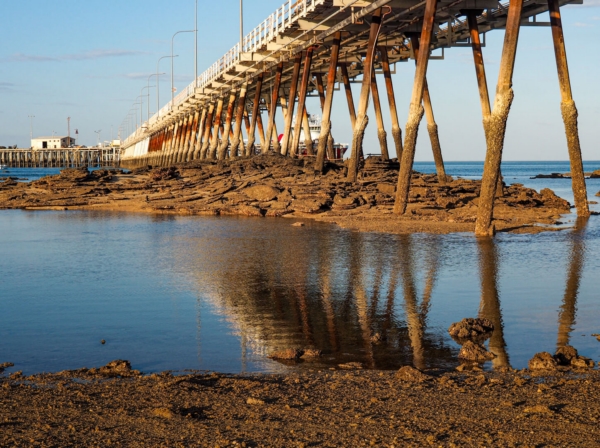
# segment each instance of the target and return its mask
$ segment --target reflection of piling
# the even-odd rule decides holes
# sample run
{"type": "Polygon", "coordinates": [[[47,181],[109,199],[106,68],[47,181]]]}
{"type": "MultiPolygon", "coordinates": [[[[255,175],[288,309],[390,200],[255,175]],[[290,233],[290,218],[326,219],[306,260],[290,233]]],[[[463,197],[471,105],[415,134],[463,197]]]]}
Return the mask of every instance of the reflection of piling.
{"type": "Polygon", "coordinates": [[[479,314],[480,317],[489,319],[494,324],[494,329],[489,342],[489,351],[493,353],[496,357],[492,362],[493,368],[506,367],[510,367],[510,364],[503,333],[503,325],[498,288],[498,259],[496,245],[492,239],[478,239],[479,259],[481,282],[481,300],[479,314]]]}
{"type": "Polygon", "coordinates": [[[569,259],[569,266],[563,302],[560,308],[558,322],[559,323],[558,330],[557,347],[569,345],[570,333],[572,332],[575,321],[577,308],[576,306],[579,289],[585,258],[585,230],[588,219],[587,217],[580,217],[577,221],[575,228],[569,236],[571,241],[571,249],[569,259]]]}

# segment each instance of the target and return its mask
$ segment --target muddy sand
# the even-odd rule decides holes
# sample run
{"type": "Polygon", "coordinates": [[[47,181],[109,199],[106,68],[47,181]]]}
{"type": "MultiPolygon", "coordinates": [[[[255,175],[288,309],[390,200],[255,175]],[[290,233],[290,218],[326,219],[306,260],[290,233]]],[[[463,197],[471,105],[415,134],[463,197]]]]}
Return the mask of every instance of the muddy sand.
{"type": "MultiPolygon", "coordinates": [[[[229,161],[196,161],[160,169],[144,168],[126,174],[120,170],[101,170],[90,172],[85,169],[67,169],[56,175],[27,183],[17,182],[10,178],[0,183],[0,209],[56,209],[115,210],[134,212],[165,213],[195,215],[235,215],[264,217],[310,218],[357,230],[397,233],[429,232],[434,233],[473,232],[476,217],[480,182],[458,178],[441,185],[436,175],[413,172],[411,181],[410,200],[406,215],[398,216],[392,213],[399,165],[396,160],[384,161],[379,158],[367,158],[361,168],[357,184],[346,182],[344,165],[328,164],[325,174],[315,174],[311,159],[296,160],[274,154],[242,158],[229,161]]],[[[518,184],[503,187],[502,196],[496,199],[494,224],[497,231],[532,233],[555,229],[562,216],[570,211],[571,205],[548,189],[538,192],[518,184]]]]}
{"type": "Polygon", "coordinates": [[[143,375],[131,370],[127,361],[116,361],[102,368],[23,377],[17,373],[0,377],[0,446],[22,447],[111,446],[134,447],[361,447],[365,446],[394,447],[455,446],[600,447],[600,374],[597,370],[577,371],[504,371],[421,372],[409,367],[394,371],[329,370],[283,375],[228,375],[212,373],[197,373],[174,376],[169,373],[143,375]]]}

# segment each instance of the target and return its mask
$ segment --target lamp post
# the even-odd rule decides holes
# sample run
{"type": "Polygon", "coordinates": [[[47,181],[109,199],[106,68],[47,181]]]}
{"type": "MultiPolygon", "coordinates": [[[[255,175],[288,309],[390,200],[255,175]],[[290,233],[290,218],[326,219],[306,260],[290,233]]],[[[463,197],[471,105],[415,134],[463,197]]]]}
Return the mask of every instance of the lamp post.
{"type": "Polygon", "coordinates": [[[240,54],[243,50],[243,0],[240,0],[240,54]]]}
{"type": "MultiPolygon", "coordinates": [[[[147,84],[148,84],[147,88],[149,89],[150,87],[150,78],[153,76],[157,76],[157,81],[156,79],[157,85],[156,83],[157,91],[158,94],[158,80],[159,76],[164,74],[166,73],[154,73],[156,74],[152,74],[148,77],[147,84]]],[[[150,98],[148,98],[148,119],[149,121],[150,115],[150,105],[149,107],[150,102],[150,98]]],[[[157,113],[159,109],[158,108],[158,97],[157,100],[157,113]]],[[[148,97],[150,96],[149,90],[148,91],[148,97]]]]}
{"type": "Polygon", "coordinates": [[[194,66],[195,70],[194,73],[194,90],[197,86],[198,70],[198,25],[197,21],[198,17],[198,0],[195,0],[195,55],[195,61],[194,66]]]}
{"type": "MultiPolygon", "coordinates": [[[[156,86],[151,86],[147,85],[149,86],[145,86],[141,89],[141,93],[140,97],[144,98],[142,97],[148,96],[148,113],[147,120],[149,120],[149,102],[150,98],[149,89],[147,95],[143,95],[143,90],[148,89],[151,87],[155,87],[156,86]]],[[[141,109],[141,121],[143,124],[143,106],[141,109]]],[[[143,103],[143,98],[142,100],[142,105],[143,103]]]]}
{"type": "MultiPolygon", "coordinates": [[[[140,101],[141,102],[135,102],[134,105],[139,104],[140,106],[140,128],[143,122],[143,99],[143,95],[140,95],[135,98],[136,101],[139,97],[140,101]]],[[[137,122],[137,117],[136,119],[136,124],[137,122]]],[[[137,108],[136,109],[137,111],[137,108]]]]}
{"type": "MultiPolygon", "coordinates": [[[[157,112],[160,113],[159,93],[159,77],[158,75],[157,78],[157,82],[156,80],[157,86],[156,85],[157,92],[157,112]]],[[[159,64],[162,59],[167,58],[174,58],[180,56],[178,55],[168,55],[162,57],[158,59],[157,64],[157,71],[156,69],[157,76],[159,73],[159,64]]]]}
{"type": "Polygon", "coordinates": [[[172,37],[171,50],[171,109],[173,105],[174,95],[174,66],[173,57],[174,59],[173,51],[174,43],[174,39],[177,34],[191,32],[196,32],[196,30],[184,30],[176,32],[172,37]]]}
{"type": "Polygon", "coordinates": [[[97,146],[100,147],[100,136],[101,130],[97,130],[99,131],[94,131],[97,135],[97,146]]]}

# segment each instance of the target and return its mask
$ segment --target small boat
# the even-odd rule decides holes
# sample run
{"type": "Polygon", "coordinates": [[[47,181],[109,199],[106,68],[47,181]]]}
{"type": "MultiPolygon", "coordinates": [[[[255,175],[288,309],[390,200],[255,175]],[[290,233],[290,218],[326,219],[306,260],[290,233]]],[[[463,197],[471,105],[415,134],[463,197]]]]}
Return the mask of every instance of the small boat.
{"type": "Polygon", "coordinates": [[[4,164],[0,164],[0,170],[3,170],[7,168],[8,166],[4,164]]]}

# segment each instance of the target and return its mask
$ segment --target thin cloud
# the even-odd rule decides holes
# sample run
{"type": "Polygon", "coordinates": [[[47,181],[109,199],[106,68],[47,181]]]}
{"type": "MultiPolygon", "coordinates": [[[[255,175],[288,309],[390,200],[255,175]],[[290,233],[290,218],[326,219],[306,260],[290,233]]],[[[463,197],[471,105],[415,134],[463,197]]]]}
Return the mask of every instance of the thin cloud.
{"type": "Polygon", "coordinates": [[[67,54],[51,57],[53,56],[33,55],[18,53],[14,54],[6,59],[9,62],[53,62],[76,61],[92,60],[99,59],[117,57],[138,56],[136,55],[148,54],[145,52],[128,50],[114,49],[97,49],[79,53],[67,54]]]}
{"type": "Polygon", "coordinates": [[[0,82],[0,91],[9,91],[14,89],[15,85],[14,83],[6,82],[0,82]]]}
{"type": "Polygon", "coordinates": [[[585,8],[591,8],[600,7],[600,0],[584,0],[583,4],[570,4],[564,5],[568,7],[585,8]]]}
{"type": "Polygon", "coordinates": [[[593,27],[593,25],[582,22],[575,22],[573,25],[576,27],[583,27],[581,28],[589,27],[593,27]]]}

